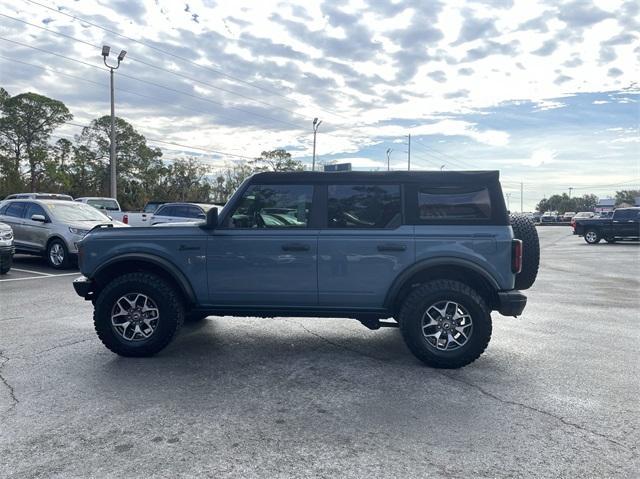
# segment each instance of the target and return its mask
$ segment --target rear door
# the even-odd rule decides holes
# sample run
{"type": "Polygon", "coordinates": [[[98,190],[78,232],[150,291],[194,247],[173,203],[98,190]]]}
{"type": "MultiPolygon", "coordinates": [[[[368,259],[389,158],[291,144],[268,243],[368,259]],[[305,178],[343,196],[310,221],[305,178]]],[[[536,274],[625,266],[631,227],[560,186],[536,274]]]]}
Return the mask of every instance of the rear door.
{"type": "Polygon", "coordinates": [[[324,306],[371,309],[382,307],[387,292],[396,276],[414,261],[415,256],[412,226],[403,225],[402,190],[400,184],[378,184],[353,182],[349,184],[331,184],[324,186],[325,219],[318,240],[318,271],[319,305],[324,306]]]}
{"type": "Polygon", "coordinates": [[[23,226],[24,222],[24,215],[26,207],[26,202],[22,201],[13,201],[3,206],[1,215],[0,216],[0,220],[12,228],[14,235],[14,242],[16,246],[29,246],[26,242],[23,226]]]}
{"type": "Polygon", "coordinates": [[[254,184],[249,186],[223,224],[214,230],[209,238],[207,255],[210,300],[213,305],[233,305],[237,307],[267,306],[278,307],[312,307],[318,304],[317,252],[318,230],[312,227],[311,218],[314,188],[311,184],[254,184]]]}
{"type": "Polygon", "coordinates": [[[640,210],[630,209],[622,209],[614,212],[612,223],[613,225],[613,233],[615,236],[632,237],[638,237],[640,228],[639,218],[640,210]]]}

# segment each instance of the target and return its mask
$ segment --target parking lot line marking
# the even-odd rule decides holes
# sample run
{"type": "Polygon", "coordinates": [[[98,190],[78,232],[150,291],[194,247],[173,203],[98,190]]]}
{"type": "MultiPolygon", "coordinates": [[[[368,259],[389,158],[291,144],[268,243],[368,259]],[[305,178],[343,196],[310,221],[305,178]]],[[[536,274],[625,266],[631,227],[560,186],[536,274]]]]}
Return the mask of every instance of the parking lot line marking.
{"type": "Polygon", "coordinates": [[[16,271],[34,274],[37,274],[47,276],[53,276],[53,274],[35,271],[17,268],[11,268],[16,271]]]}
{"type": "Polygon", "coordinates": [[[69,276],[73,275],[80,276],[80,273],[76,272],[75,273],[53,274],[49,274],[45,276],[37,276],[22,278],[14,278],[0,279],[0,282],[18,281],[36,279],[49,279],[58,277],[69,276]]]}

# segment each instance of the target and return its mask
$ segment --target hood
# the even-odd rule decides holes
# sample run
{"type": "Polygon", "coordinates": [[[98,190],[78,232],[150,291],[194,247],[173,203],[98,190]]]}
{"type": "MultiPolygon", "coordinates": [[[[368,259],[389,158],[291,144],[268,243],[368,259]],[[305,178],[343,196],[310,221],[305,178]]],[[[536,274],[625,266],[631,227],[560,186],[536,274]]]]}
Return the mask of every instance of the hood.
{"type": "Polygon", "coordinates": [[[117,228],[120,227],[128,227],[130,226],[124,223],[117,221],[104,220],[106,221],[80,221],[68,223],[67,226],[78,229],[83,230],[91,230],[97,226],[102,225],[112,225],[117,228]]]}

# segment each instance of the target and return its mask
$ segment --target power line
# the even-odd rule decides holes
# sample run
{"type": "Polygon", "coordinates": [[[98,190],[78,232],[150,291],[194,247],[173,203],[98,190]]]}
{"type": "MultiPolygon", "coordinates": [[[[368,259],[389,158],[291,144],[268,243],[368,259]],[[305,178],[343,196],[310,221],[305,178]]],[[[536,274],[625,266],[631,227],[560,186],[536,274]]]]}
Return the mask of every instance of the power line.
{"type": "MultiPolygon", "coordinates": [[[[211,103],[220,106],[224,108],[231,109],[245,113],[252,116],[288,125],[297,130],[301,129],[300,126],[290,122],[252,112],[235,106],[227,106],[220,102],[189,93],[170,87],[122,73],[117,75],[147,84],[176,93],[211,103]]],[[[0,37],[1,40],[52,55],[87,66],[101,70],[105,70],[102,67],[92,64],[47,50],[20,42],[2,37],[0,37]]]]}
{"type": "Polygon", "coordinates": [[[419,139],[414,142],[414,147],[416,146],[422,149],[423,153],[432,156],[440,161],[445,161],[443,162],[448,163],[456,168],[463,169],[470,169],[474,170],[478,168],[472,166],[463,164],[461,160],[454,159],[452,156],[443,154],[437,150],[428,147],[424,145],[422,141],[419,139]],[[441,156],[435,156],[434,153],[435,153],[441,156]]]}
{"type": "MultiPolygon", "coordinates": [[[[290,109],[272,104],[241,93],[235,92],[192,77],[184,74],[161,67],[129,55],[127,60],[136,62],[146,66],[152,68],[198,83],[205,85],[211,88],[255,102],[277,109],[285,111],[301,118],[307,118],[302,115],[290,109]]],[[[44,27],[31,23],[21,19],[0,13],[0,16],[8,18],[39,29],[92,47],[98,49],[102,47],[78,38],[44,27]]]]}
{"type": "MultiPolygon", "coordinates": [[[[172,142],[164,140],[160,140],[152,138],[148,138],[145,136],[145,142],[165,144],[189,149],[202,151],[208,153],[215,154],[221,156],[227,156],[241,159],[246,160],[253,160],[256,158],[236,154],[223,151],[219,150],[210,149],[188,145],[172,142]]],[[[66,122],[63,124],[82,128],[86,128],[92,130],[102,131],[102,128],[94,127],[90,125],[84,125],[72,122],[66,122]]],[[[66,136],[72,136],[71,134],[66,136]]]]}
{"type": "MultiPolygon", "coordinates": [[[[217,74],[233,80],[258,89],[283,98],[290,100],[286,95],[271,89],[265,88],[252,82],[247,81],[214,68],[201,65],[189,59],[152,45],[148,44],[105,27],[79,17],[48,6],[32,0],[26,0],[28,2],[54,12],[57,14],[63,15],[81,23],[87,24],[91,26],[136,43],[145,47],[156,51],[188,63],[194,66],[217,74]]],[[[336,116],[346,119],[347,117],[332,111],[320,108],[320,110],[330,114],[336,116]]]]}

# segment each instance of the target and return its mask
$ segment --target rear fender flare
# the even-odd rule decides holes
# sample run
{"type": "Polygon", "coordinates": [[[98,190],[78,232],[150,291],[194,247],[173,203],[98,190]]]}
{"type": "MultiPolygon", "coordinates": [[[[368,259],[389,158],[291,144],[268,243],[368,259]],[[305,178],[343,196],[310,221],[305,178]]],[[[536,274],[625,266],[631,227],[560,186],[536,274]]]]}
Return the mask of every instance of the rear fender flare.
{"type": "Polygon", "coordinates": [[[498,281],[484,269],[471,261],[455,257],[443,257],[439,258],[427,259],[414,264],[406,269],[396,277],[385,297],[384,307],[388,309],[392,309],[396,298],[403,288],[408,280],[416,274],[423,271],[436,267],[447,266],[454,266],[468,269],[482,276],[495,291],[501,290],[498,281]]]}

